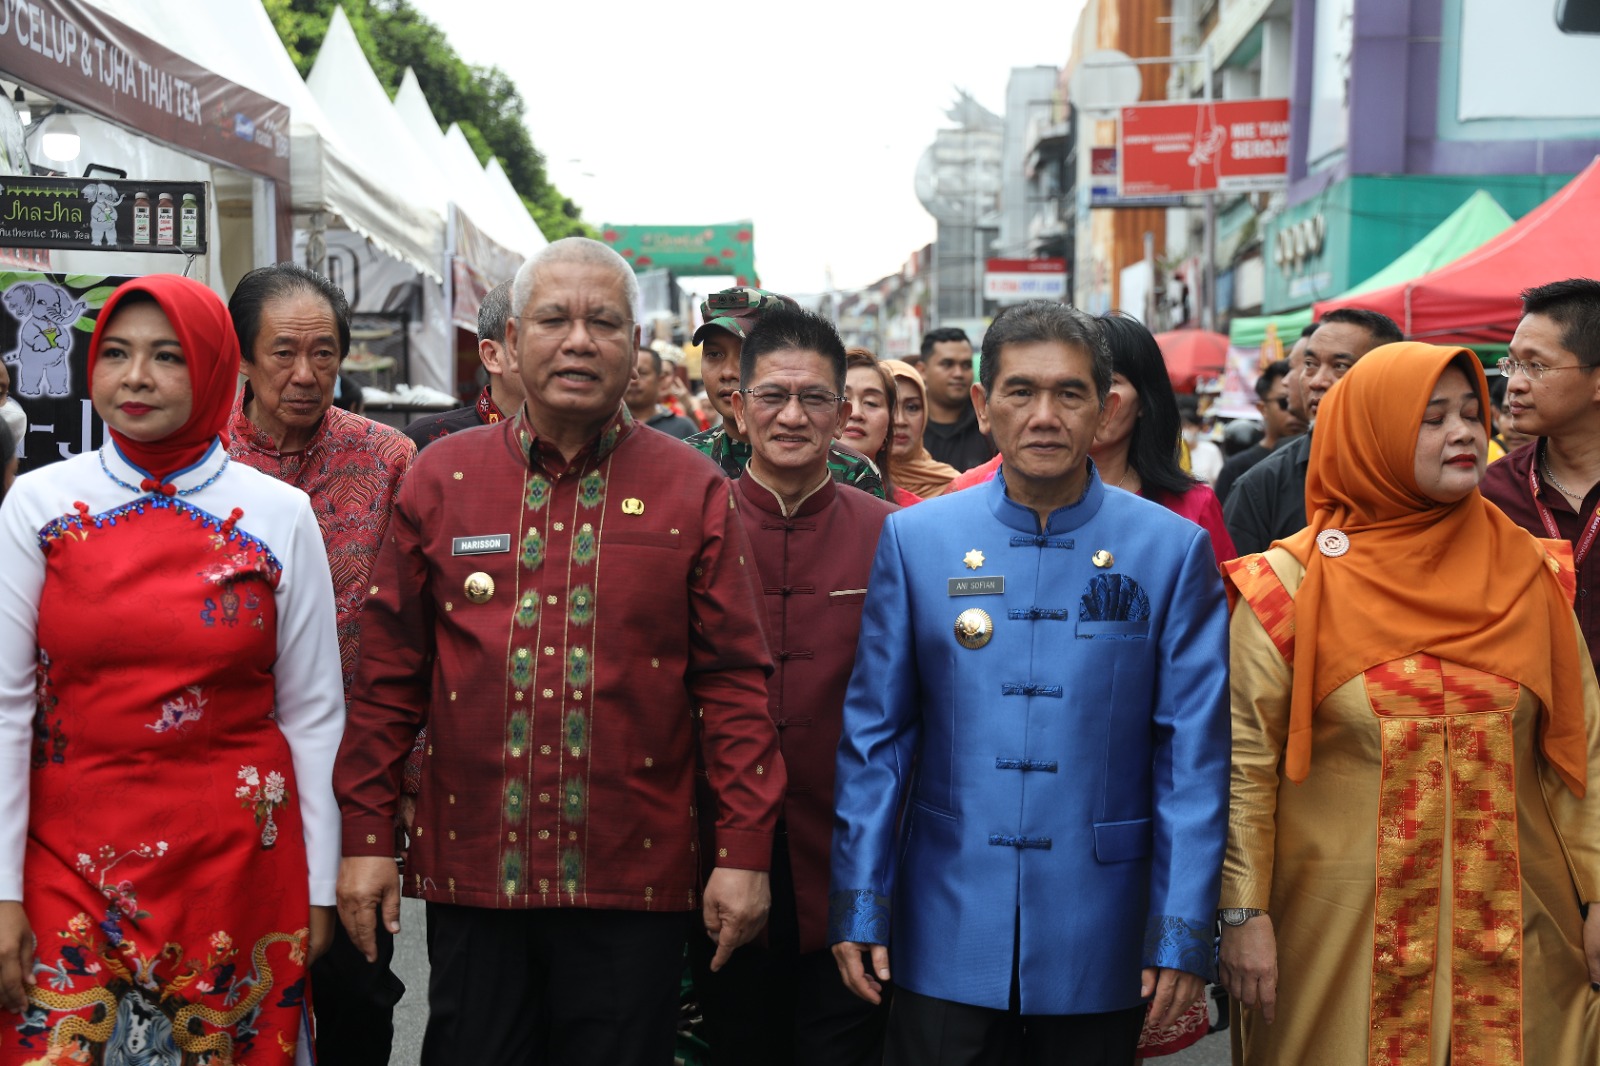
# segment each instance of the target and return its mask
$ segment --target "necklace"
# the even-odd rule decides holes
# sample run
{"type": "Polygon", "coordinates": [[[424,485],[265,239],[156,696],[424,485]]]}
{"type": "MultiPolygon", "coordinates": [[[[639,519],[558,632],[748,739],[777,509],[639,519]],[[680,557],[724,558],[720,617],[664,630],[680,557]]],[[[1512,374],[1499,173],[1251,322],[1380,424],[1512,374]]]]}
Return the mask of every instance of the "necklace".
{"type": "Polygon", "coordinates": [[[200,484],[186,490],[178,490],[173,486],[151,478],[144,479],[138,487],[120,479],[108,469],[102,449],[98,454],[100,464],[104,473],[117,485],[131,492],[139,494],[186,497],[198,493],[211,485],[219,479],[231,461],[231,457],[224,455],[222,464],[212,476],[200,484]]]}
{"type": "Polygon", "coordinates": [[[1122,476],[1117,483],[1117,488],[1126,489],[1128,480],[1133,471],[1131,464],[1126,466],[1122,476]]]}
{"type": "Polygon", "coordinates": [[[1568,499],[1577,501],[1581,509],[1582,496],[1574,493],[1563,485],[1554,475],[1550,468],[1547,455],[1543,459],[1543,474],[1550,484],[1554,487],[1568,499]]]}

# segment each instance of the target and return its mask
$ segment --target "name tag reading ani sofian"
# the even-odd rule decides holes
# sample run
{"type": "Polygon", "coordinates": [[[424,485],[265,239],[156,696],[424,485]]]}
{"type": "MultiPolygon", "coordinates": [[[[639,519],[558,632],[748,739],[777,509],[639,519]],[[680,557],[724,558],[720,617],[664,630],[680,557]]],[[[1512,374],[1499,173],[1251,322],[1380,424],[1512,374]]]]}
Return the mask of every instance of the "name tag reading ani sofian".
{"type": "Polygon", "coordinates": [[[510,552],[511,548],[511,534],[499,534],[452,538],[452,556],[459,556],[510,552]]]}
{"type": "Polygon", "coordinates": [[[1005,578],[1002,574],[977,577],[954,577],[948,579],[949,596],[963,596],[997,594],[1004,594],[1005,578]]]}

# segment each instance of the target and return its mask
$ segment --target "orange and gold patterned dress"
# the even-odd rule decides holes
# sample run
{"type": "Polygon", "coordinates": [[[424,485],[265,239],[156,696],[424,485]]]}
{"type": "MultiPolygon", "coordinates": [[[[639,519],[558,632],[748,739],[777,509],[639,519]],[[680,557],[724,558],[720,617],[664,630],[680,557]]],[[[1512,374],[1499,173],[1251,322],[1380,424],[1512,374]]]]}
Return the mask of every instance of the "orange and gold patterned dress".
{"type": "MultiPolygon", "coordinates": [[[[1600,996],[1592,992],[1582,946],[1581,900],[1600,900],[1600,791],[1583,800],[1573,795],[1545,762],[1537,744],[1542,708],[1535,695],[1513,681],[1419,653],[1375,667],[1337,687],[1315,710],[1310,775],[1298,785],[1280,773],[1292,684],[1293,600],[1304,570],[1288,552],[1276,549],[1229,565],[1243,599],[1232,620],[1233,763],[1229,837],[1220,905],[1266,909],[1275,927],[1279,971],[1276,1021],[1268,1027],[1255,1012],[1245,1011],[1235,1038],[1235,1062],[1248,1066],[1315,1063],[1319,1066],[1534,1066],[1600,1063],[1600,996]]],[[[1591,789],[1600,781],[1600,701],[1592,670],[1584,671],[1591,789]]]]}

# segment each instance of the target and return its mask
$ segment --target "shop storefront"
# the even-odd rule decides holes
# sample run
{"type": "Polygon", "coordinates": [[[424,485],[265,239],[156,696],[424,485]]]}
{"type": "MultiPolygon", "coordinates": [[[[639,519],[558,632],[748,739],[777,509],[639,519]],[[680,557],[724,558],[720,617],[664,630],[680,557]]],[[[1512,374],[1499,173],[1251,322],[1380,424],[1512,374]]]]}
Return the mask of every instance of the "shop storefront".
{"type": "Polygon", "coordinates": [[[98,309],[119,281],[155,272],[184,272],[225,293],[240,276],[287,253],[291,241],[289,111],[285,106],[225,79],[81,0],[0,2],[0,147],[0,180],[7,188],[12,225],[0,224],[0,257],[9,271],[0,274],[0,360],[7,364],[30,427],[19,448],[23,470],[99,446],[101,430],[88,401],[83,361],[98,309]],[[47,213],[55,224],[39,226],[47,213]]]}

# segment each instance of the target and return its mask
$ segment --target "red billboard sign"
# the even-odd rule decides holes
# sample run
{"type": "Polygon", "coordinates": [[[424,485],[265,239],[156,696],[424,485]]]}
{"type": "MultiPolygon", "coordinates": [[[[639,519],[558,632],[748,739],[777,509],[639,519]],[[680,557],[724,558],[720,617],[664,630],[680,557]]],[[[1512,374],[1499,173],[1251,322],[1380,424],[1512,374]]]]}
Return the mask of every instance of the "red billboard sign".
{"type": "Polygon", "coordinates": [[[985,298],[1002,302],[1014,302],[1032,299],[1062,300],[1067,298],[1067,261],[1062,258],[1013,259],[994,258],[985,260],[985,298]]]}
{"type": "Polygon", "coordinates": [[[1122,197],[1166,196],[1217,191],[1234,192],[1279,188],[1286,180],[1289,132],[1289,104],[1286,98],[1200,102],[1181,102],[1127,106],[1121,109],[1118,152],[1122,197]]]}

